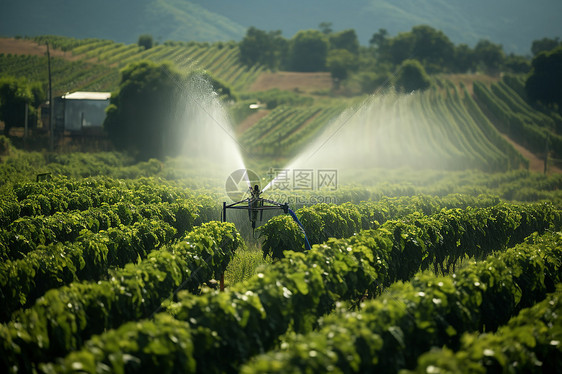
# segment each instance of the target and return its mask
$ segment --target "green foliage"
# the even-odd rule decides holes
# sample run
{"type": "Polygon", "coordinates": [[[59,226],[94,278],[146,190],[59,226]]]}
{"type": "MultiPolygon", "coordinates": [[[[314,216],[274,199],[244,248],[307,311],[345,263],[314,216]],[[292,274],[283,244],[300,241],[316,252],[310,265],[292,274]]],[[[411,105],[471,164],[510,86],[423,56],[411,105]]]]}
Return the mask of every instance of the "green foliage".
{"type": "MultiPolygon", "coordinates": [[[[113,227],[95,233],[84,229],[73,243],[57,243],[39,247],[29,252],[20,260],[9,260],[2,262],[0,270],[0,298],[4,307],[0,316],[2,321],[6,321],[12,312],[20,308],[29,306],[47,291],[80,280],[94,280],[107,273],[108,269],[115,266],[123,266],[140,258],[145,258],[151,250],[171,242],[177,231],[168,224],[152,219],[145,219],[125,227],[121,226],[113,227]]],[[[18,250],[21,244],[27,238],[15,235],[15,243],[10,243],[13,250],[18,250]]]]}
{"type": "Polygon", "coordinates": [[[180,116],[184,113],[184,95],[191,95],[190,91],[205,89],[199,86],[209,85],[208,90],[213,89],[223,99],[235,99],[234,95],[228,86],[204,71],[193,71],[188,76],[184,76],[177,71],[168,63],[157,64],[149,61],[142,61],[130,65],[121,72],[122,76],[119,89],[112,94],[110,104],[106,110],[107,114],[104,125],[110,139],[119,150],[128,151],[139,159],[146,160],[150,158],[158,158],[162,159],[167,156],[177,156],[185,144],[185,138],[187,130],[180,116]]]}
{"type": "Polygon", "coordinates": [[[239,45],[240,51],[240,61],[248,66],[260,65],[264,65],[271,69],[279,69],[284,63],[284,57],[287,53],[288,43],[281,35],[281,31],[271,31],[267,32],[251,26],[247,31],[245,36],[239,45]]]}
{"type": "Polygon", "coordinates": [[[230,262],[225,272],[225,283],[226,287],[245,281],[253,276],[264,266],[271,263],[271,258],[263,259],[263,253],[257,248],[253,249],[238,249],[230,262]]]}
{"type": "Polygon", "coordinates": [[[530,72],[531,68],[531,64],[528,58],[522,57],[524,56],[509,55],[505,60],[503,64],[506,71],[516,74],[526,74],[530,72]]]}
{"type": "Polygon", "coordinates": [[[561,42],[558,37],[554,38],[544,38],[537,40],[532,41],[531,52],[532,52],[534,57],[535,57],[542,52],[547,52],[557,48],[557,47],[561,46],[561,42]]]}
{"type": "Polygon", "coordinates": [[[414,26],[411,32],[414,37],[414,43],[412,47],[412,53],[410,58],[420,61],[427,71],[432,72],[447,70],[450,68],[450,62],[453,61],[454,49],[454,45],[443,32],[426,25],[414,26]]]}
{"type": "Polygon", "coordinates": [[[290,41],[288,68],[293,71],[305,72],[324,71],[326,66],[326,62],[329,46],[329,42],[324,34],[316,30],[304,30],[296,33],[290,41]]]}
{"type": "Polygon", "coordinates": [[[418,90],[422,91],[426,89],[431,85],[431,80],[418,60],[404,60],[398,69],[394,84],[397,89],[407,93],[418,90]]]}
{"type": "Polygon", "coordinates": [[[0,135],[0,156],[7,156],[9,155],[15,150],[9,138],[3,135],[0,135]]]}
{"type": "Polygon", "coordinates": [[[3,76],[0,80],[0,120],[4,122],[4,134],[8,135],[11,127],[23,127],[25,120],[25,104],[29,105],[28,114],[32,123],[36,122],[36,109],[44,98],[44,93],[40,84],[36,83],[29,84],[25,78],[17,78],[10,76],[3,76]]]}
{"type": "Polygon", "coordinates": [[[331,74],[333,81],[341,80],[345,80],[348,76],[349,72],[357,70],[358,66],[357,59],[352,53],[345,49],[331,49],[328,53],[326,64],[326,68],[331,74]]]}
{"type": "Polygon", "coordinates": [[[145,50],[149,49],[153,47],[153,39],[152,35],[148,34],[143,34],[139,36],[137,44],[141,47],[145,49],[145,50]]]}
{"type": "MultiPolygon", "coordinates": [[[[396,201],[386,199],[375,204],[363,203],[358,206],[346,204],[340,206],[323,204],[300,209],[296,213],[303,225],[311,244],[321,243],[330,238],[342,238],[349,237],[361,230],[377,228],[381,224],[380,233],[392,233],[399,241],[402,230],[411,232],[413,237],[420,235],[420,237],[409,242],[419,258],[426,256],[426,266],[433,265],[436,272],[439,268],[448,270],[463,254],[479,255],[478,248],[504,248],[510,241],[517,242],[534,230],[545,230],[539,224],[546,217],[547,222],[557,222],[549,208],[540,206],[524,208],[520,208],[526,212],[524,219],[517,212],[505,206],[498,206],[462,211],[452,211],[437,213],[443,208],[454,208],[461,204],[466,205],[467,201],[429,199],[418,201],[415,197],[396,201]],[[407,223],[387,220],[400,218],[405,216],[414,221],[407,223]],[[440,237],[439,241],[432,244],[421,238],[427,236],[431,238],[440,237]],[[422,209],[430,217],[418,217],[415,213],[422,209]],[[491,227],[490,217],[495,217],[497,226],[491,227]],[[492,233],[486,234],[486,230],[499,230],[492,233]],[[432,252],[429,256],[422,254],[426,251],[432,252]],[[448,256],[447,264],[443,263],[448,256]]],[[[274,258],[283,258],[285,251],[304,251],[304,238],[302,232],[289,216],[277,216],[259,228],[259,234],[265,237],[262,246],[264,257],[270,255],[274,258]]],[[[485,201],[491,204],[498,202],[492,199],[485,201]]],[[[480,206],[478,202],[474,200],[473,205],[480,206]]]]}
{"type": "Polygon", "coordinates": [[[354,29],[348,29],[340,32],[334,33],[329,33],[329,38],[330,50],[346,50],[354,56],[357,57],[359,53],[359,43],[357,35],[354,29]]]}
{"type": "Polygon", "coordinates": [[[548,140],[555,155],[560,155],[562,151],[559,145],[562,144],[562,138],[558,135],[552,132],[551,129],[554,125],[554,120],[543,114],[534,110],[521,99],[517,100],[517,95],[505,91],[510,89],[506,86],[496,85],[492,86],[492,93],[483,83],[475,82],[473,84],[474,93],[483,109],[495,117],[495,122],[499,129],[507,133],[520,144],[537,153],[543,153],[548,140]]]}
{"type": "Polygon", "coordinates": [[[168,64],[157,64],[147,61],[129,65],[122,73],[121,83],[117,92],[113,92],[104,125],[110,139],[118,149],[128,151],[145,160],[152,157],[161,158],[168,155],[175,155],[180,150],[181,130],[175,120],[176,103],[181,96],[181,89],[183,77],[168,64]]]}
{"type": "Polygon", "coordinates": [[[108,329],[116,328],[128,321],[149,317],[158,310],[162,301],[172,296],[175,289],[182,288],[196,293],[202,283],[218,276],[225,271],[237,248],[244,246],[232,223],[209,222],[193,229],[177,243],[165,246],[161,249],[154,248],[147,258],[112,271],[109,279],[96,282],[73,283],[68,286],[51,290],[32,307],[13,316],[13,322],[3,326],[5,342],[1,347],[4,366],[9,365],[30,366],[61,356],[80,348],[85,340],[108,329]]]}
{"type": "Polygon", "coordinates": [[[467,333],[463,335],[459,349],[455,352],[448,347],[433,350],[420,356],[418,360],[418,365],[413,373],[426,373],[429,367],[444,372],[464,371],[469,370],[476,373],[517,371],[533,373],[554,372],[562,365],[560,350],[560,337],[562,329],[562,320],[560,316],[562,312],[562,288],[559,283],[555,292],[551,294],[544,300],[529,308],[522,310],[518,315],[511,318],[507,324],[501,327],[495,333],[481,334],[467,333]]]}
{"type": "MultiPolygon", "coordinates": [[[[360,311],[352,312],[343,308],[323,319],[318,330],[307,334],[288,335],[279,348],[255,358],[241,369],[241,373],[270,372],[292,372],[310,370],[316,372],[397,372],[402,369],[415,367],[417,356],[431,348],[446,345],[452,349],[460,346],[462,333],[477,330],[493,331],[500,323],[504,323],[522,308],[544,298],[547,291],[553,291],[553,285],[560,282],[559,244],[560,234],[554,233],[539,239],[541,244],[524,244],[476,263],[470,263],[451,278],[426,273],[417,275],[410,283],[394,283],[378,299],[366,301],[360,311]]],[[[503,346],[496,346],[492,334],[483,334],[480,341],[485,344],[474,344],[475,337],[462,337],[462,346],[475,346],[470,353],[473,362],[461,361],[467,354],[459,351],[457,363],[446,360],[452,356],[448,350],[441,357],[430,354],[421,358],[422,364],[418,372],[453,369],[463,372],[469,369],[486,371],[481,368],[482,358],[487,369],[494,371],[507,367],[519,358],[511,352],[524,352],[517,343],[514,348],[507,338],[503,346]],[[485,348],[492,348],[489,355],[485,348]]],[[[539,322],[524,311],[517,322],[512,322],[497,334],[515,337],[518,323],[526,322],[544,328],[529,334],[522,334],[514,340],[532,348],[535,341],[541,341],[541,348],[553,343],[548,337],[539,337],[546,327],[544,322],[539,322]]],[[[552,311],[559,309],[559,292],[547,302],[539,304],[534,310],[542,312],[553,307],[552,311]]],[[[559,318],[549,311],[543,318],[556,322],[553,338],[557,342],[559,335],[559,318]]],[[[546,351],[558,356],[558,343],[546,351]]],[[[531,359],[520,362],[527,368],[536,363],[531,359]]],[[[546,368],[557,367],[549,359],[546,368]]]]}
{"type": "MultiPolygon", "coordinates": [[[[194,350],[182,352],[183,362],[197,361],[197,369],[206,372],[221,372],[238,370],[241,364],[260,352],[270,349],[278,343],[279,337],[290,329],[297,333],[309,333],[319,317],[332,309],[338,300],[356,300],[365,295],[365,289],[372,295],[381,291],[381,286],[397,276],[393,269],[404,267],[419,268],[420,263],[392,257],[392,251],[404,252],[403,257],[408,258],[408,250],[400,249],[402,243],[416,244],[416,240],[404,233],[395,239],[369,231],[361,233],[347,240],[332,240],[320,246],[315,246],[307,253],[287,252],[287,258],[274,263],[247,281],[233,287],[227,292],[193,296],[186,294],[179,295],[178,302],[170,305],[167,310],[178,320],[186,322],[185,329],[191,334],[194,350]],[[216,356],[216,349],[221,349],[222,355],[216,356]]],[[[393,335],[391,331],[386,338],[395,348],[396,338],[405,332],[404,342],[413,342],[416,334],[423,333],[425,337],[435,332],[432,324],[422,323],[418,327],[411,322],[411,314],[422,322],[436,319],[439,329],[443,308],[450,308],[452,323],[474,323],[472,315],[457,307],[461,303],[467,303],[468,309],[483,316],[483,321],[494,320],[497,316],[473,307],[485,303],[503,308],[506,299],[525,303],[545,292],[545,283],[559,279],[559,265],[555,260],[560,254],[559,248],[553,246],[544,259],[530,255],[516,256],[515,261],[510,260],[514,251],[508,252],[506,263],[487,288],[487,280],[495,274],[489,267],[498,267],[498,262],[484,263],[466,271],[468,276],[458,278],[461,282],[458,289],[451,287],[453,280],[445,280],[447,287],[442,286],[434,276],[423,276],[413,282],[426,288],[428,297],[419,294],[415,289],[404,294],[411,312],[407,312],[390,301],[382,303],[383,308],[393,307],[394,312],[386,318],[370,318],[365,314],[364,320],[393,325],[400,324],[393,335]],[[529,277],[536,280],[523,296],[517,290],[529,277]],[[396,322],[392,319],[403,314],[406,318],[396,322]],[[535,265],[539,266],[548,271],[544,276],[535,265]],[[510,269],[517,269],[512,277],[510,269]],[[421,305],[432,309],[420,309],[421,305]]],[[[116,331],[109,331],[86,343],[83,349],[71,354],[50,369],[66,372],[77,365],[93,367],[122,365],[118,362],[112,363],[108,356],[114,355],[114,341],[130,337],[133,349],[146,350],[147,341],[135,338],[146,322],[142,321],[136,324],[128,324],[116,331]]],[[[343,317],[354,323],[362,322],[351,313],[343,317]]],[[[358,335],[345,332],[345,340],[358,335]]],[[[399,282],[393,289],[399,290],[404,288],[399,282]]],[[[365,335],[372,329],[360,327],[365,335]]],[[[394,292],[385,297],[401,297],[394,292]]],[[[450,337],[453,330],[449,329],[444,335],[450,337]]],[[[444,336],[440,329],[435,333],[439,337],[444,336]]],[[[354,345],[337,345],[353,349],[354,345]]],[[[382,344],[376,344],[368,349],[375,349],[382,344]]],[[[308,354],[302,358],[310,363],[308,354]]],[[[175,357],[177,352],[166,353],[175,357]]],[[[370,358],[366,365],[374,363],[370,358]]]]}
{"type": "Polygon", "coordinates": [[[557,104],[560,108],[562,105],[562,94],[560,88],[562,84],[562,46],[553,50],[540,52],[533,60],[531,72],[525,84],[525,88],[528,98],[533,102],[539,101],[545,104],[550,105],[557,104]]]}
{"type": "Polygon", "coordinates": [[[498,74],[505,59],[505,57],[502,46],[498,44],[493,43],[487,40],[480,40],[474,48],[474,58],[486,73],[494,75],[498,74]]]}

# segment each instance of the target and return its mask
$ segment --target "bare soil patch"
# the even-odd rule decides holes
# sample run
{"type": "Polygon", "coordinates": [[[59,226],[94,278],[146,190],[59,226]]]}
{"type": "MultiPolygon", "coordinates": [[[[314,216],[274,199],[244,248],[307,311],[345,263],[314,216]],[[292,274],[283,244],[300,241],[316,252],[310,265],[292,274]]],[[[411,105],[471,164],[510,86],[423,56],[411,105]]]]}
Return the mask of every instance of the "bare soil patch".
{"type": "MultiPolygon", "coordinates": [[[[46,45],[41,45],[31,40],[10,38],[0,38],[0,53],[20,55],[30,55],[45,56],[47,51],[46,45]]],[[[74,56],[71,52],[53,49],[51,47],[50,52],[51,56],[56,57],[60,57],[69,60],[78,60],[79,56],[74,56]]]]}
{"type": "Polygon", "coordinates": [[[318,91],[330,90],[332,87],[332,81],[330,73],[324,72],[305,73],[299,72],[276,72],[274,73],[262,73],[250,87],[250,91],[263,91],[275,88],[309,94],[318,91]]]}
{"type": "Polygon", "coordinates": [[[244,132],[256,124],[261,119],[271,112],[271,110],[260,109],[254,113],[253,113],[244,119],[236,128],[236,134],[239,135],[243,134],[244,132]]]}
{"type": "MultiPolygon", "coordinates": [[[[536,172],[544,172],[544,159],[539,157],[518,143],[514,141],[505,134],[500,132],[501,136],[506,140],[514,146],[516,150],[529,160],[529,170],[536,172]]],[[[561,169],[553,165],[549,161],[548,170],[549,173],[562,173],[561,169]]]]}

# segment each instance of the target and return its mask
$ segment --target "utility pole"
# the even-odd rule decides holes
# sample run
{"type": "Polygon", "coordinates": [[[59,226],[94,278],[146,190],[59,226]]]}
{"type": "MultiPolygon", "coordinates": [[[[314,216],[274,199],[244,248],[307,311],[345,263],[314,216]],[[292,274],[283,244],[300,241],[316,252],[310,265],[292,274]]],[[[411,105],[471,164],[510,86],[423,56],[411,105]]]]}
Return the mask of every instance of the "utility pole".
{"type": "Polygon", "coordinates": [[[29,116],[28,114],[29,110],[29,103],[26,102],[25,105],[24,127],[24,149],[27,149],[27,141],[29,133],[29,128],[28,124],[29,116]]]}
{"type": "Polygon", "coordinates": [[[54,150],[54,125],[55,127],[54,118],[54,99],[52,93],[51,67],[50,54],[49,44],[47,41],[46,45],[47,49],[48,67],[48,74],[49,106],[50,111],[49,124],[49,149],[52,153],[54,150]]]}
{"type": "Polygon", "coordinates": [[[549,138],[548,133],[545,138],[545,146],[544,165],[544,174],[547,174],[548,161],[549,147],[549,138]]]}

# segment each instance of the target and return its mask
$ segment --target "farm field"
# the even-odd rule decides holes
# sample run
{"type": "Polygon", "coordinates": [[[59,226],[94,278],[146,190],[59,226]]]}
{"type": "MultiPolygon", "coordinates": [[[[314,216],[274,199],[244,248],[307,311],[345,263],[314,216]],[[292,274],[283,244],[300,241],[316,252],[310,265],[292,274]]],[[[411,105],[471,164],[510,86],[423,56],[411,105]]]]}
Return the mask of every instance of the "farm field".
{"type": "Polygon", "coordinates": [[[228,102],[213,91],[196,99],[201,112],[189,112],[203,131],[189,133],[191,144],[180,156],[144,159],[116,150],[84,152],[79,150],[51,152],[24,144],[19,132],[0,137],[0,373],[121,373],[170,372],[209,373],[382,372],[386,373],[489,372],[554,372],[562,366],[562,249],[562,116],[527,104],[522,75],[439,74],[428,90],[400,93],[389,86],[371,95],[347,96],[333,89],[329,73],[274,72],[260,65],[250,67],[240,64],[238,43],[165,42],[148,49],[106,40],[47,36],[28,39],[0,39],[0,70],[3,74],[45,82],[45,41],[51,49],[54,85],[58,94],[74,90],[114,91],[120,86],[122,68],[143,60],[168,61],[183,73],[204,69],[233,90],[228,102]],[[259,218],[254,202],[243,200],[243,210],[226,214],[225,205],[237,201],[232,193],[247,192],[256,182],[262,198],[274,200],[278,209],[259,218]],[[258,176],[251,181],[248,171],[231,186],[236,170],[223,170],[237,160],[258,176]],[[205,133],[205,114],[217,131],[205,133]],[[239,154],[220,153],[232,145],[239,154]],[[334,179],[321,179],[321,172],[331,172],[334,179]]]}
{"type": "MultiPolygon", "coordinates": [[[[560,323],[558,319],[532,316],[559,312],[562,213],[560,209],[562,177],[522,171],[501,173],[399,170],[372,170],[358,186],[344,186],[325,195],[335,197],[336,204],[311,204],[295,210],[314,248],[305,252],[302,232],[288,216],[280,215],[261,225],[257,242],[250,233],[247,218],[220,224],[220,205],[227,197],[211,176],[203,178],[180,160],[138,163],[109,153],[68,155],[54,158],[18,151],[2,162],[3,182],[0,209],[2,325],[1,364],[4,372],[139,371],[154,369],[195,372],[259,372],[309,370],[361,371],[382,368],[421,370],[417,362],[432,346],[447,347],[442,355],[464,358],[466,335],[481,339],[479,331],[509,336],[519,330],[538,335],[537,324],[560,323]],[[256,267],[242,274],[234,266],[242,256],[253,256],[256,267]],[[51,172],[53,179],[37,182],[34,178],[36,171],[51,172]],[[219,292],[213,284],[224,272],[227,290],[219,292]],[[281,259],[259,261],[263,253],[281,259]],[[14,173],[19,163],[30,167],[14,173]],[[215,349],[225,352],[217,360],[215,349]]],[[[524,350],[524,364],[558,365],[560,347],[547,343],[557,338],[554,329],[551,336],[536,335],[537,345],[524,350]]],[[[510,340],[496,340],[498,359],[484,361],[485,365],[509,364],[514,351],[504,349],[510,340]]],[[[437,353],[431,353],[432,366],[443,364],[437,353]]]]}
{"type": "MultiPolygon", "coordinates": [[[[167,42],[146,50],[135,44],[127,45],[99,39],[78,39],[48,36],[31,39],[0,39],[0,67],[3,73],[41,81],[46,79],[45,43],[49,41],[53,54],[53,87],[60,93],[77,90],[112,91],[118,86],[121,70],[129,63],[146,59],[157,62],[169,61],[182,71],[205,69],[240,93],[243,99],[226,109],[243,114],[233,116],[240,122],[248,118],[238,136],[240,145],[250,151],[245,158],[260,159],[278,159],[278,163],[286,162],[301,152],[312,140],[338,132],[338,137],[346,138],[339,147],[350,148],[349,143],[368,159],[372,154],[370,147],[376,149],[375,159],[366,161],[373,167],[393,167],[426,165],[455,170],[474,168],[487,171],[502,171],[530,167],[535,171],[543,171],[545,147],[547,142],[551,160],[562,160],[561,118],[556,112],[544,113],[530,107],[525,101],[523,77],[507,75],[500,80],[478,75],[440,75],[431,90],[415,94],[410,99],[383,92],[360,100],[356,98],[335,99],[325,95],[329,88],[329,76],[322,73],[301,73],[271,72],[259,65],[249,68],[238,62],[238,46],[234,43],[193,43],[167,42]],[[270,103],[261,115],[251,116],[246,106],[262,100],[270,103]],[[279,98],[271,105],[275,92],[292,92],[293,99],[286,103],[279,98]],[[356,144],[357,134],[364,134],[358,138],[371,139],[374,135],[377,140],[366,145],[356,144]],[[353,129],[339,134],[339,127],[353,129]]],[[[560,171],[556,161],[550,161],[551,171],[560,171]]]]}

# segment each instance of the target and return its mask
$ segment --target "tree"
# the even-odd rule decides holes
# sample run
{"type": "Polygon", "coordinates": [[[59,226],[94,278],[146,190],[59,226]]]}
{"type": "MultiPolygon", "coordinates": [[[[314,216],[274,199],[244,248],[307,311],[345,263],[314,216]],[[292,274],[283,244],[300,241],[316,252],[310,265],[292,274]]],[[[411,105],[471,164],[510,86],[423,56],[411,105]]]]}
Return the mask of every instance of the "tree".
{"type": "Polygon", "coordinates": [[[425,70],[420,62],[412,59],[408,59],[403,62],[400,67],[396,76],[395,85],[397,89],[407,93],[417,90],[424,90],[430,86],[431,81],[425,70]]]}
{"type": "Polygon", "coordinates": [[[443,32],[426,25],[414,26],[411,32],[413,36],[414,40],[412,48],[412,58],[416,59],[424,65],[425,69],[434,72],[445,70],[449,68],[454,56],[454,45],[443,32]]]}
{"type": "Polygon", "coordinates": [[[530,75],[526,81],[525,88],[528,97],[531,101],[535,102],[539,101],[547,105],[558,104],[560,108],[562,105],[562,46],[550,51],[544,51],[539,53],[532,61],[532,69],[530,75]]]}
{"type": "Polygon", "coordinates": [[[144,47],[145,50],[152,48],[153,44],[153,37],[149,34],[142,34],[144,35],[140,35],[138,40],[138,44],[140,47],[144,47]]]}
{"type": "Polygon", "coordinates": [[[119,150],[129,151],[139,159],[147,159],[151,157],[159,158],[177,153],[180,146],[181,132],[174,120],[177,100],[181,95],[181,83],[184,77],[167,64],[157,64],[146,60],[128,65],[121,73],[121,80],[118,90],[112,94],[103,127],[107,130],[110,139],[119,150]]]}
{"type": "Polygon", "coordinates": [[[503,66],[504,65],[506,71],[517,74],[526,74],[530,72],[531,68],[531,64],[529,60],[525,57],[511,54],[505,59],[503,66]]]}
{"type": "Polygon", "coordinates": [[[400,65],[403,61],[412,57],[415,42],[415,38],[413,34],[409,32],[400,33],[395,37],[389,40],[387,51],[387,55],[383,57],[389,59],[389,61],[395,65],[400,65]]]}
{"type": "Polygon", "coordinates": [[[380,28],[378,32],[373,34],[373,35],[369,41],[370,46],[374,48],[375,54],[374,52],[375,57],[383,56],[388,53],[387,49],[389,44],[388,33],[386,29],[380,28]]]}
{"type": "Polygon", "coordinates": [[[335,49],[337,50],[332,50],[328,53],[327,62],[327,68],[330,72],[334,83],[335,88],[339,88],[339,82],[347,78],[350,71],[355,71],[358,67],[358,61],[356,56],[355,56],[349,51],[345,49],[335,49]]]}
{"type": "Polygon", "coordinates": [[[505,57],[502,46],[498,44],[495,44],[487,40],[480,40],[477,44],[474,49],[474,58],[487,73],[492,74],[498,74],[504,61],[505,57]]]}
{"type": "Polygon", "coordinates": [[[531,50],[533,54],[533,56],[537,56],[540,52],[553,50],[562,44],[559,39],[558,37],[557,37],[553,39],[549,38],[543,38],[539,40],[536,40],[532,42],[531,50]]]}
{"type": "Polygon", "coordinates": [[[359,42],[355,30],[350,29],[329,35],[330,49],[333,50],[346,50],[355,56],[359,56],[359,42]]]}
{"type": "Polygon", "coordinates": [[[245,36],[239,45],[240,53],[240,61],[247,66],[253,66],[257,64],[261,64],[273,69],[280,68],[284,62],[282,57],[286,54],[288,46],[287,40],[282,37],[280,30],[267,32],[250,26],[245,36]]]}
{"type": "Polygon", "coordinates": [[[464,44],[459,44],[454,50],[454,56],[453,60],[454,62],[451,67],[453,72],[458,72],[462,73],[466,72],[471,71],[475,68],[474,53],[472,49],[468,45],[464,44]]]}
{"type": "Polygon", "coordinates": [[[321,22],[319,25],[319,27],[320,31],[326,35],[330,35],[333,31],[331,22],[321,22]]]}
{"type": "Polygon", "coordinates": [[[36,121],[36,109],[44,98],[44,92],[40,83],[28,83],[25,79],[8,76],[0,79],[0,119],[5,123],[4,133],[7,137],[11,128],[24,126],[25,116],[25,105],[28,104],[28,117],[30,121],[36,121]]]}
{"type": "Polygon", "coordinates": [[[309,72],[325,70],[329,43],[327,37],[318,30],[304,30],[299,32],[290,40],[289,68],[294,71],[309,72]]]}

